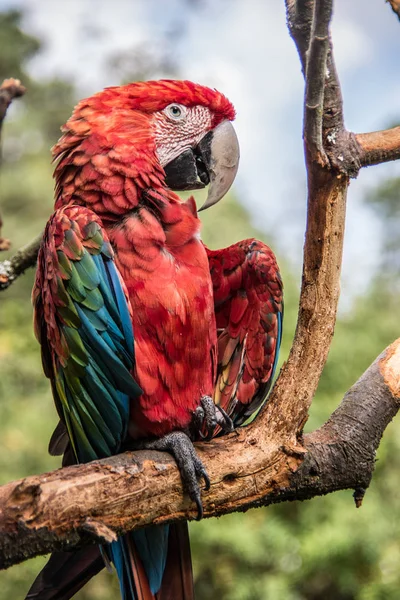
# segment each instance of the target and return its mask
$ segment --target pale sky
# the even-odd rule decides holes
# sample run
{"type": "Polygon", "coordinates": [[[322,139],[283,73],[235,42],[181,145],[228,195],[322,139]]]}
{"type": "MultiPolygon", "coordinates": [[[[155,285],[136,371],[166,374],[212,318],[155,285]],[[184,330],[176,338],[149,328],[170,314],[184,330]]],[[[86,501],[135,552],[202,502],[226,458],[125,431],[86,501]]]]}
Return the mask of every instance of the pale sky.
{"type": "MultiPolygon", "coordinates": [[[[283,0],[146,0],[0,0],[0,9],[22,6],[28,11],[24,28],[45,40],[44,52],[30,65],[34,74],[42,76],[67,75],[76,82],[82,95],[88,95],[106,86],[119,83],[117,74],[107,66],[106,58],[122,50],[130,50],[142,42],[154,53],[160,53],[166,44],[171,45],[181,76],[217,88],[228,96],[237,109],[236,127],[241,147],[241,159],[236,188],[258,227],[273,233],[279,246],[299,265],[301,260],[305,213],[305,179],[301,136],[303,83],[295,47],[287,32],[283,0]]],[[[332,30],[335,55],[344,95],[346,126],[356,132],[383,128],[395,119],[400,119],[400,24],[384,0],[336,0],[332,30]]],[[[362,292],[378,262],[382,233],[373,213],[361,204],[365,191],[389,175],[400,175],[400,163],[391,163],[366,170],[350,185],[342,287],[345,299],[362,292]]]]}

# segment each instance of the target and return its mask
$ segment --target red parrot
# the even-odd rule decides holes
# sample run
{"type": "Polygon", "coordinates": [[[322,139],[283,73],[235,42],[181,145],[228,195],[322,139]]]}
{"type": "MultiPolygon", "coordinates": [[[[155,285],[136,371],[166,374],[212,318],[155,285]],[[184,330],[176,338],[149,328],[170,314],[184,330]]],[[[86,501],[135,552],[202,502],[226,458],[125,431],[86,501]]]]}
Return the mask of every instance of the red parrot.
{"type": "MultiPolygon", "coordinates": [[[[216,435],[243,423],[265,401],[276,366],[281,337],[283,308],[281,279],[273,252],[262,242],[248,239],[223,250],[208,250],[200,239],[200,224],[193,196],[183,203],[174,191],[210,186],[204,209],[219,201],[231,186],[238,168],[239,148],[232,124],[235,109],[222,93],[187,81],[160,80],[109,88],[79,103],[62,131],[63,135],[54,148],[56,189],[55,210],[47,225],[40,250],[33,296],[36,335],[41,345],[44,370],[50,380],[60,420],[50,442],[51,454],[64,454],[63,465],[111,456],[129,447],[165,450],[174,454],[186,489],[202,517],[199,480],[209,485],[208,476],[191,442],[216,435]]],[[[167,526],[152,526],[126,535],[104,548],[92,547],[70,552],[54,552],[26,598],[67,600],[110,560],[116,566],[123,600],[176,600],[193,598],[191,563],[186,523],[167,526]]]]}

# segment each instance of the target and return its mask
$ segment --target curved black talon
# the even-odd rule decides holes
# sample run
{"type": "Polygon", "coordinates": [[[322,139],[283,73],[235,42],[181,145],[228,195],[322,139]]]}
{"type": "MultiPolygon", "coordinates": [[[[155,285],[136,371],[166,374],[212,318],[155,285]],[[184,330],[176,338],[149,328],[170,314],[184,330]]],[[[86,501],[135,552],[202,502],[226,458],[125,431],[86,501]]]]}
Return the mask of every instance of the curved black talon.
{"type": "Polygon", "coordinates": [[[142,449],[166,451],[172,454],[178,466],[184,487],[192,501],[196,503],[198,514],[196,520],[200,520],[203,516],[203,510],[199,480],[203,479],[205,483],[205,490],[210,490],[210,480],[202,462],[197,455],[193,444],[188,436],[184,432],[178,431],[166,435],[160,439],[154,440],[141,440],[134,444],[137,449],[142,449]]]}
{"type": "Polygon", "coordinates": [[[233,422],[224,409],[214,403],[213,399],[209,396],[203,396],[200,401],[200,406],[194,411],[191,425],[191,429],[195,434],[196,436],[209,441],[214,435],[215,430],[218,424],[223,433],[228,433],[234,430],[233,422]],[[206,427],[207,434],[203,434],[204,423],[206,427]]]}
{"type": "Polygon", "coordinates": [[[224,433],[230,433],[235,430],[234,429],[234,424],[232,420],[223,408],[219,406],[216,406],[217,411],[221,416],[219,421],[218,419],[218,423],[224,433]],[[222,422],[221,420],[222,417],[222,422]]]}
{"type": "Polygon", "coordinates": [[[202,432],[203,425],[205,418],[205,412],[202,406],[198,406],[193,413],[192,420],[190,426],[190,430],[193,434],[194,438],[198,437],[202,440],[206,439],[206,435],[202,432]]]}

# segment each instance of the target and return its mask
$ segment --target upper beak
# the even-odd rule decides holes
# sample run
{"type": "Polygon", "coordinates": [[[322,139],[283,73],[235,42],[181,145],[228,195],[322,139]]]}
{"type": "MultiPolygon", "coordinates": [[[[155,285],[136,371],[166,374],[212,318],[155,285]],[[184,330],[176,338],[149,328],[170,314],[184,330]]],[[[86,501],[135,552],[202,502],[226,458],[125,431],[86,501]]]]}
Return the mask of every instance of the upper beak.
{"type": "Polygon", "coordinates": [[[206,201],[199,210],[207,208],[217,203],[229,190],[235,178],[238,167],[240,154],[238,140],[234,129],[230,121],[225,120],[214,129],[208,132],[195,148],[187,150],[165,166],[166,182],[169,187],[176,190],[200,189],[209,183],[208,195],[206,201]]]}

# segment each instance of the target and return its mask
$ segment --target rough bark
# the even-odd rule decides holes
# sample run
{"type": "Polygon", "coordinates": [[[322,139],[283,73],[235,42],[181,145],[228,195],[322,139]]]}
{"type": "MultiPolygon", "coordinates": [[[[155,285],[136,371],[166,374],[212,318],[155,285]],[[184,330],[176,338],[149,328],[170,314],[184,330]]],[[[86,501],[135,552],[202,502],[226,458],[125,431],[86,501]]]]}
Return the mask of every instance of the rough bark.
{"type": "MultiPolygon", "coordinates": [[[[308,187],[308,205],[302,286],[298,322],[292,349],[265,408],[252,425],[226,437],[198,445],[198,451],[208,470],[212,484],[204,499],[205,516],[209,517],[285,500],[303,499],[347,488],[356,489],[355,501],[359,504],[372,476],[376,450],[386,425],[398,410],[400,391],[400,340],[389,347],[346,395],[341,405],[322,428],[303,437],[302,431],[329,349],[335,326],[343,245],[347,187],[350,179],[365,165],[399,157],[400,146],[397,131],[355,135],[345,130],[341,94],[329,32],[332,0],[286,0],[289,29],[298,49],[303,71],[306,75],[304,137],[308,187]]],[[[195,517],[196,509],[182,492],[178,471],[172,459],[164,455],[140,452],[127,454],[87,465],[72,467],[9,484],[0,489],[0,564],[4,567],[51,549],[113,539],[114,534],[145,525],[195,517]]]]}
{"type": "Polygon", "coordinates": [[[368,133],[360,134],[356,134],[355,138],[360,148],[360,161],[362,166],[368,166],[399,159],[400,157],[400,125],[391,129],[368,133]]]}
{"type": "Polygon", "coordinates": [[[40,244],[42,237],[42,233],[28,244],[20,249],[18,251],[14,256],[7,260],[0,262],[0,291],[8,288],[18,276],[24,273],[26,269],[35,265],[40,244]]]}

